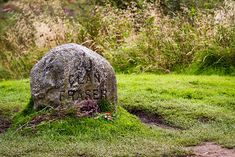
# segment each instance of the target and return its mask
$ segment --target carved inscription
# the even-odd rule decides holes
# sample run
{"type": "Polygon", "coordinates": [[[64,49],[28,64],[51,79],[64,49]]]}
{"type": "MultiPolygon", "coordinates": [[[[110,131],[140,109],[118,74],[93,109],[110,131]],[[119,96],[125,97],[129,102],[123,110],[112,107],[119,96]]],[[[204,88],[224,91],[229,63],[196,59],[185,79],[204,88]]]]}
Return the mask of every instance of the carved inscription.
{"type": "Polygon", "coordinates": [[[76,100],[80,101],[89,99],[99,101],[97,100],[106,99],[107,97],[107,88],[105,84],[107,77],[106,78],[106,73],[102,72],[98,69],[94,67],[91,59],[85,60],[87,59],[82,59],[79,61],[83,60],[83,62],[78,62],[80,61],[75,62],[74,64],[76,71],[72,71],[68,78],[69,88],[67,91],[61,91],[60,94],[60,101],[66,100],[66,99],[75,101],[76,100]]]}
{"type": "Polygon", "coordinates": [[[58,108],[56,107],[61,107],[81,105],[81,102],[92,102],[97,105],[100,100],[104,99],[112,104],[116,107],[117,97],[117,91],[116,78],[115,73],[112,67],[106,59],[101,56],[97,53],[81,45],[71,43],[58,46],[52,49],[40,60],[35,65],[32,69],[30,73],[30,80],[31,94],[33,98],[34,102],[34,108],[39,109],[42,107],[48,106],[58,108]]]}

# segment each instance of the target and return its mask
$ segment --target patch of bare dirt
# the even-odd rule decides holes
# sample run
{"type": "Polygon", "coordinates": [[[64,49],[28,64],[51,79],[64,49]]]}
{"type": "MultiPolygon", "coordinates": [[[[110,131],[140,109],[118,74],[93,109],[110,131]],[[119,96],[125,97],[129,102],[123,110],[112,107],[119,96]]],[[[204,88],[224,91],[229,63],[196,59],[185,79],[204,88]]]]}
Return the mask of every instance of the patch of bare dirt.
{"type": "Polygon", "coordinates": [[[10,120],[7,119],[3,117],[0,117],[0,133],[2,133],[6,132],[6,130],[10,127],[11,123],[10,120]]]}
{"type": "Polygon", "coordinates": [[[198,146],[191,147],[187,148],[193,152],[193,155],[189,156],[191,157],[235,157],[235,149],[229,149],[221,147],[221,146],[211,142],[208,142],[204,143],[198,146]]]}
{"type": "Polygon", "coordinates": [[[51,122],[57,120],[62,119],[68,116],[71,116],[79,118],[84,117],[91,117],[95,116],[96,113],[98,113],[98,104],[97,104],[90,100],[85,100],[77,104],[74,105],[76,106],[65,108],[58,108],[50,112],[39,115],[36,116],[32,118],[32,120],[19,128],[20,129],[21,129],[26,126],[29,127],[34,127],[41,123],[41,122],[46,121],[48,122],[49,121],[51,122]]]}
{"type": "Polygon", "coordinates": [[[135,115],[140,118],[141,121],[146,124],[150,126],[150,127],[155,126],[165,129],[176,130],[182,130],[182,128],[168,124],[167,123],[162,116],[158,115],[153,115],[149,114],[144,111],[140,110],[133,110],[129,111],[129,112],[135,115]]]}
{"type": "Polygon", "coordinates": [[[203,123],[208,123],[216,120],[214,119],[216,118],[212,117],[202,116],[198,118],[198,122],[199,121],[203,123]]]}
{"type": "Polygon", "coordinates": [[[35,126],[39,124],[44,121],[48,121],[54,119],[50,116],[45,114],[46,115],[39,115],[35,117],[30,121],[29,126],[35,126]]]}

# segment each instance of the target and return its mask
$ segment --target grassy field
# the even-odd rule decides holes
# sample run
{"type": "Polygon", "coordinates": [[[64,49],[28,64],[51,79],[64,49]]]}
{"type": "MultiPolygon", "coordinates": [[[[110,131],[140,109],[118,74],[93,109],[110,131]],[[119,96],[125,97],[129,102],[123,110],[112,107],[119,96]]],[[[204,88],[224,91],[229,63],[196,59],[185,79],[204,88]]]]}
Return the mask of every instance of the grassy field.
{"type": "Polygon", "coordinates": [[[83,118],[79,120],[75,118],[69,117],[58,120],[42,122],[40,124],[30,127],[26,125],[37,113],[24,116],[18,112],[25,108],[30,98],[29,80],[9,81],[4,81],[0,82],[0,118],[11,118],[13,122],[12,127],[5,133],[0,135],[0,156],[106,156],[183,156],[192,153],[185,150],[187,146],[197,145],[203,142],[208,141],[215,142],[227,148],[235,148],[235,77],[209,76],[168,75],[140,74],[142,75],[131,75],[117,74],[119,102],[118,112],[115,121],[98,120],[93,118],[83,118]],[[152,126],[143,123],[135,116],[128,112],[146,116],[160,123],[159,126],[152,126]]]}

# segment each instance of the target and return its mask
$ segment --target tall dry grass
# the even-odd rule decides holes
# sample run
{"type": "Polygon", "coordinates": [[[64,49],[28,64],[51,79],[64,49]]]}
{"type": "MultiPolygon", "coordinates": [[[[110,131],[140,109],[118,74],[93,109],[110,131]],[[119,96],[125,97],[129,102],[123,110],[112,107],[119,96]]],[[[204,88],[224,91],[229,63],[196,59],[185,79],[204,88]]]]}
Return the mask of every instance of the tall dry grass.
{"type": "Polygon", "coordinates": [[[191,5],[186,6],[186,1],[180,6],[180,10],[166,14],[160,0],[153,2],[142,1],[141,3],[126,3],[125,7],[117,7],[108,2],[104,3],[81,1],[63,1],[55,0],[51,1],[35,0],[31,1],[26,0],[7,2],[14,8],[11,16],[7,20],[15,21],[0,31],[2,34],[0,40],[0,78],[18,78],[27,77],[31,68],[42,55],[50,48],[64,43],[73,42],[82,44],[94,50],[107,58],[118,72],[155,72],[164,73],[179,72],[199,74],[204,72],[224,74],[234,74],[235,44],[234,13],[235,3],[231,0],[227,0],[222,4],[209,10],[202,5],[198,7],[191,5]]]}

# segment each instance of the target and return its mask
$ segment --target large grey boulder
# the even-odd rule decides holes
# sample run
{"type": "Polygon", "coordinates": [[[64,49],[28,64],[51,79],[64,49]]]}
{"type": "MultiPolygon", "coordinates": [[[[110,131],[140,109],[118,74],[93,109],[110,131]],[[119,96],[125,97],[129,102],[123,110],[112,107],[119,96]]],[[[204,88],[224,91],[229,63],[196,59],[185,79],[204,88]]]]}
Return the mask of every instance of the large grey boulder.
{"type": "Polygon", "coordinates": [[[48,106],[50,106],[54,108],[58,107],[69,106],[76,106],[80,103],[86,101],[91,101],[100,105],[100,103],[105,102],[106,105],[111,104],[115,106],[117,99],[117,94],[116,79],[114,71],[112,67],[107,60],[95,52],[83,46],[75,44],[65,44],[52,49],[35,65],[31,71],[30,78],[31,93],[34,101],[34,108],[37,109],[48,106]]]}

